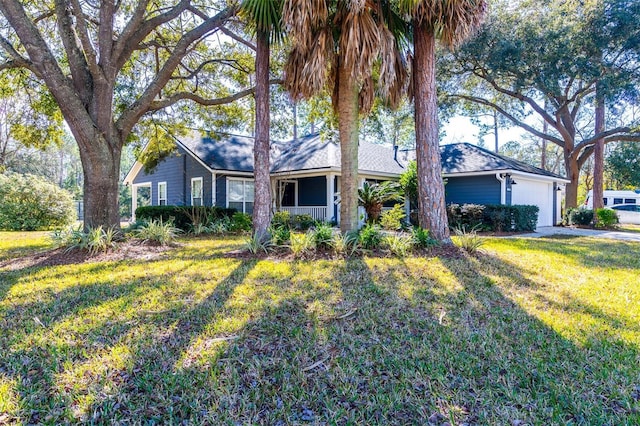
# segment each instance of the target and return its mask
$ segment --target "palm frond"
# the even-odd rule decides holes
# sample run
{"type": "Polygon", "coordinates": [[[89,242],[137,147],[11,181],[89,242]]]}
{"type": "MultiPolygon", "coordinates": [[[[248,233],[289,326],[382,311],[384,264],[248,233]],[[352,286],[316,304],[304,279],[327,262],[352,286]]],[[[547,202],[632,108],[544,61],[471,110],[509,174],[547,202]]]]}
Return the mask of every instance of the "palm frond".
{"type": "Polygon", "coordinates": [[[248,18],[248,24],[249,28],[258,33],[268,34],[271,41],[276,42],[281,42],[284,35],[282,23],[282,0],[243,0],[240,9],[240,13],[248,18]]]}

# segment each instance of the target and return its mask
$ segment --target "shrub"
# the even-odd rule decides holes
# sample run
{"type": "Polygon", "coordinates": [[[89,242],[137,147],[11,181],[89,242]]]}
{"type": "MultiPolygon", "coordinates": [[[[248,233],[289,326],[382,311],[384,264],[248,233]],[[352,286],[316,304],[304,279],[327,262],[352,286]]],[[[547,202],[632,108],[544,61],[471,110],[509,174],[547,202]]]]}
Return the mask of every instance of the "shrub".
{"type": "Polygon", "coordinates": [[[208,223],[207,227],[209,232],[215,234],[224,234],[229,232],[232,228],[232,222],[231,218],[227,216],[224,216],[220,218],[214,219],[208,223]]]}
{"type": "Polygon", "coordinates": [[[428,229],[424,229],[419,227],[413,227],[412,230],[412,234],[413,244],[418,247],[422,248],[426,248],[434,246],[438,244],[438,241],[432,238],[428,229]]]}
{"type": "Polygon", "coordinates": [[[389,235],[384,237],[383,242],[386,246],[391,252],[393,254],[399,257],[404,257],[412,250],[413,246],[413,240],[411,236],[403,235],[389,235]]]}
{"type": "Polygon", "coordinates": [[[532,231],[536,230],[539,207],[531,205],[513,205],[509,206],[503,205],[451,204],[447,206],[447,212],[449,223],[451,229],[473,228],[477,230],[510,231],[520,232],[525,231],[532,231]]]}
{"type": "Polygon", "coordinates": [[[237,212],[232,215],[231,221],[231,231],[236,232],[247,232],[251,231],[252,227],[252,219],[251,215],[244,213],[237,212]]]}
{"type": "Polygon", "coordinates": [[[454,229],[462,227],[474,227],[479,225],[486,226],[484,222],[484,214],[485,206],[476,204],[464,204],[462,205],[453,203],[447,206],[447,214],[450,228],[454,229]]]}
{"type": "Polygon", "coordinates": [[[395,231],[401,229],[403,225],[403,220],[405,217],[404,207],[399,204],[395,204],[393,208],[382,213],[380,220],[380,224],[383,229],[395,231]]]}
{"type": "Polygon", "coordinates": [[[298,258],[309,254],[315,249],[314,242],[314,238],[311,233],[307,232],[302,234],[291,234],[290,239],[290,249],[294,256],[298,258]]]}
{"type": "Polygon", "coordinates": [[[589,209],[571,208],[566,211],[564,218],[563,223],[564,224],[569,226],[578,225],[586,226],[591,224],[593,220],[594,215],[594,211],[589,209]]]}
{"type": "Polygon", "coordinates": [[[290,228],[291,224],[291,217],[290,212],[286,211],[279,211],[274,214],[271,223],[272,226],[278,228],[283,227],[290,228]]]}
{"type": "Polygon", "coordinates": [[[359,237],[358,233],[354,231],[350,231],[343,234],[339,232],[334,233],[331,244],[334,249],[336,253],[344,255],[352,256],[358,251],[359,247],[359,237]]]}
{"type": "Polygon", "coordinates": [[[477,230],[474,228],[469,231],[465,228],[455,228],[454,232],[457,238],[453,241],[459,246],[469,253],[472,254],[478,251],[479,248],[483,245],[485,241],[477,234],[477,230]]]}
{"type": "Polygon", "coordinates": [[[253,233],[245,242],[245,247],[250,253],[255,255],[259,252],[263,252],[267,255],[272,247],[272,242],[267,238],[263,238],[257,233],[253,233]]]}
{"type": "Polygon", "coordinates": [[[597,218],[596,226],[601,227],[606,227],[604,228],[610,227],[618,223],[618,217],[615,211],[611,209],[601,208],[600,209],[596,209],[595,213],[597,218]]]}
{"type": "Polygon", "coordinates": [[[101,252],[105,252],[112,248],[115,248],[117,239],[120,237],[119,232],[112,228],[105,230],[100,226],[96,228],[90,228],[86,233],[80,228],[72,228],[60,229],[53,232],[51,237],[56,247],[65,247],[69,250],[74,249],[89,251],[92,255],[101,252]]]}
{"type": "Polygon", "coordinates": [[[297,229],[306,231],[310,228],[315,225],[315,221],[311,215],[307,214],[300,214],[293,217],[293,226],[297,229]]]}
{"type": "Polygon", "coordinates": [[[274,245],[278,246],[282,246],[287,244],[290,240],[291,232],[288,226],[276,226],[272,225],[269,229],[269,233],[271,234],[271,240],[274,245]]]}
{"type": "Polygon", "coordinates": [[[163,222],[161,218],[160,220],[152,220],[142,224],[139,228],[133,231],[133,235],[137,238],[142,240],[145,242],[152,242],[161,245],[165,245],[173,241],[181,231],[181,230],[173,226],[172,222],[163,222]]]}
{"type": "Polygon", "coordinates": [[[237,211],[234,209],[227,209],[214,206],[144,206],[136,209],[136,219],[142,222],[147,222],[153,220],[162,220],[163,223],[172,222],[175,227],[185,232],[192,230],[193,226],[202,223],[209,223],[215,220],[226,217],[230,217],[237,211]]]}
{"type": "Polygon", "coordinates": [[[70,193],[36,176],[10,173],[0,175],[0,230],[41,230],[67,226],[76,219],[74,204],[70,193]]]}
{"type": "Polygon", "coordinates": [[[318,224],[311,232],[313,238],[315,248],[330,249],[333,238],[333,229],[330,225],[322,223],[324,224],[318,224]]]}
{"type": "Polygon", "coordinates": [[[382,240],[382,235],[378,226],[370,224],[366,224],[360,231],[359,236],[359,242],[361,246],[365,249],[369,250],[374,249],[380,247],[382,240]]]}

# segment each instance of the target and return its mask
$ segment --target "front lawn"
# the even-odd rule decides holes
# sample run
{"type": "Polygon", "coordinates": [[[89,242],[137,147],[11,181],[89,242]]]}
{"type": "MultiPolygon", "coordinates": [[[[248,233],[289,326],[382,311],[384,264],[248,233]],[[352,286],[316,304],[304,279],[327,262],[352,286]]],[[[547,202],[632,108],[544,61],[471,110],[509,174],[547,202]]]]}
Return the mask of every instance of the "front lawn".
{"type": "MultiPolygon", "coordinates": [[[[398,424],[541,425],[566,424],[629,425],[640,424],[640,244],[589,239],[488,239],[480,255],[439,258],[360,258],[345,260],[288,261],[241,259],[227,254],[241,246],[242,238],[212,239],[182,239],[182,246],[147,258],[56,266],[0,269],[0,423],[114,423],[176,424],[186,419],[192,424],[398,424]]],[[[30,241],[30,234],[13,234],[27,237],[11,249],[41,245],[30,241]]]]}

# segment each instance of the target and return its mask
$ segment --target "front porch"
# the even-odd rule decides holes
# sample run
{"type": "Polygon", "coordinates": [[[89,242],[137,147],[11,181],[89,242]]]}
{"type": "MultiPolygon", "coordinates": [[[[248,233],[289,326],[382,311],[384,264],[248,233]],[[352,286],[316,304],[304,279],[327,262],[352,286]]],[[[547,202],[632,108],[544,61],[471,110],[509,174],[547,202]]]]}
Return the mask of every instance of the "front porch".
{"type": "Polygon", "coordinates": [[[339,185],[339,177],[335,172],[321,175],[291,176],[278,176],[272,178],[272,188],[274,196],[274,202],[273,207],[274,211],[288,211],[292,217],[299,215],[310,215],[314,220],[339,223],[339,208],[335,203],[339,185]]]}

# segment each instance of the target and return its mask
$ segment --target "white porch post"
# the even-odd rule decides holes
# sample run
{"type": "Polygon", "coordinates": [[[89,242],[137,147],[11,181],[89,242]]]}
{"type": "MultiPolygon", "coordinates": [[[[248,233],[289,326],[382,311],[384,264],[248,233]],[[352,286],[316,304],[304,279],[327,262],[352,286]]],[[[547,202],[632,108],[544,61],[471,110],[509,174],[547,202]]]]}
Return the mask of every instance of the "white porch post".
{"type": "Polygon", "coordinates": [[[335,175],[331,173],[326,176],[327,188],[326,195],[326,221],[329,222],[332,220],[334,211],[334,185],[335,175]]]}
{"type": "Polygon", "coordinates": [[[212,203],[211,205],[215,207],[216,205],[216,181],[217,177],[215,172],[213,172],[212,175],[212,203]]]}
{"type": "Polygon", "coordinates": [[[272,213],[277,211],[278,204],[277,200],[279,196],[278,186],[278,182],[276,178],[271,178],[270,180],[270,184],[272,195],[272,213]]]}
{"type": "Polygon", "coordinates": [[[132,211],[131,218],[132,222],[135,222],[136,218],[135,217],[135,212],[137,208],[137,191],[138,187],[135,185],[133,183],[131,188],[132,194],[132,198],[131,205],[132,211]]]}
{"type": "MultiPolygon", "coordinates": [[[[358,206],[358,214],[359,228],[361,228],[364,226],[366,213],[365,212],[364,207],[360,206],[358,206]]],[[[363,178],[359,178],[359,189],[363,188],[364,184],[367,180],[363,178]]]]}

